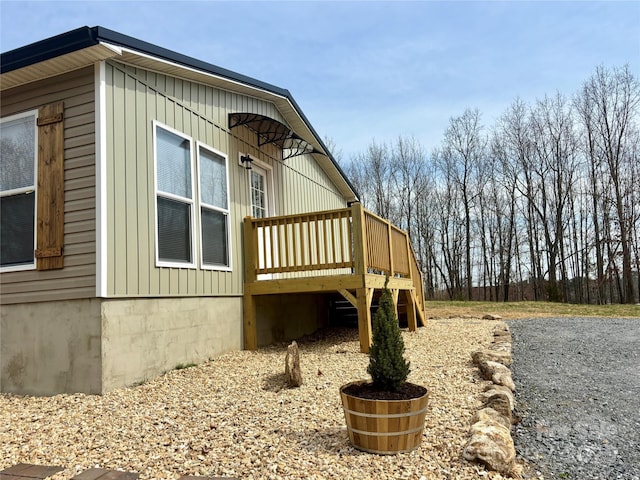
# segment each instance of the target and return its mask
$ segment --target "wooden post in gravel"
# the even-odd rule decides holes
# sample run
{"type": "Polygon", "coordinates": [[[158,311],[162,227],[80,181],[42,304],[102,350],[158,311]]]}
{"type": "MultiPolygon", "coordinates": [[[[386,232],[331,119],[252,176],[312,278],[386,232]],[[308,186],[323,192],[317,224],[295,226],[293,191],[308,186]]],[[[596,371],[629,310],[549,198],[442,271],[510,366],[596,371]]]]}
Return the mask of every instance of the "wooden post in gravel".
{"type": "Polygon", "coordinates": [[[374,289],[372,288],[360,288],[356,290],[357,302],[360,349],[362,353],[368,353],[372,340],[371,314],[370,312],[374,289]]]}
{"type": "Polygon", "coordinates": [[[416,331],[417,329],[416,302],[415,295],[414,291],[410,290],[405,290],[404,292],[406,304],[406,309],[407,319],[409,331],[416,331]]]}

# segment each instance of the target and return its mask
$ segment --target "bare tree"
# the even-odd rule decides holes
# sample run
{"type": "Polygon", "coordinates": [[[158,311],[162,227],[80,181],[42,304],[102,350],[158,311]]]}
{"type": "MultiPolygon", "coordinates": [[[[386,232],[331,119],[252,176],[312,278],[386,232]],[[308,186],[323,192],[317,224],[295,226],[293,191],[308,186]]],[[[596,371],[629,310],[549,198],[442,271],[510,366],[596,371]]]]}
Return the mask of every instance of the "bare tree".
{"type": "Polygon", "coordinates": [[[473,203],[478,194],[474,180],[480,169],[481,160],[485,154],[486,140],[482,133],[481,115],[478,109],[471,110],[467,109],[461,116],[451,118],[449,125],[444,135],[442,151],[438,163],[439,167],[450,183],[452,188],[458,189],[464,213],[463,217],[465,237],[464,253],[465,257],[465,283],[467,291],[466,299],[471,299],[473,283],[472,268],[472,213],[473,203]]]}
{"type": "Polygon", "coordinates": [[[582,150],[586,160],[589,185],[588,193],[591,199],[591,211],[593,234],[593,239],[591,243],[595,252],[596,280],[596,302],[600,304],[605,302],[606,295],[605,288],[605,271],[603,233],[602,221],[603,221],[602,209],[607,207],[603,205],[604,187],[602,177],[602,157],[596,139],[596,116],[595,107],[590,89],[586,82],[574,100],[579,121],[581,126],[582,150]]]}
{"type": "Polygon", "coordinates": [[[636,302],[633,283],[631,262],[633,219],[630,214],[632,197],[638,188],[637,184],[633,185],[628,181],[633,177],[632,172],[639,160],[633,144],[636,137],[632,133],[640,102],[640,86],[637,78],[633,76],[628,66],[610,71],[602,67],[598,67],[595,72],[584,85],[581,93],[582,117],[585,127],[593,132],[594,155],[604,166],[612,187],[612,201],[615,211],[617,235],[621,249],[622,263],[622,281],[621,302],[631,303],[636,302]]]}
{"type": "Polygon", "coordinates": [[[411,137],[409,138],[399,137],[392,153],[394,174],[392,177],[394,181],[394,193],[396,201],[398,218],[398,225],[402,228],[406,229],[411,237],[412,225],[414,222],[416,201],[424,182],[424,176],[426,172],[426,155],[419,142],[411,137]]]}
{"type": "MultiPolygon", "coordinates": [[[[445,286],[449,298],[461,300],[467,296],[462,294],[464,283],[463,279],[465,243],[464,229],[465,221],[464,212],[460,207],[461,202],[460,191],[455,185],[452,176],[446,174],[439,180],[439,184],[435,192],[433,205],[434,209],[432,213],[436,217],[434,242],[436,245],[437,257],[434,263],[434,267],[445,286]]],[[[440,161],[440,151],[434,151],[433,158],[437,165],[440,161]]]]}
{"type": "Polygon", "coordinates": [[[533,204],[544,239],[548,280],[547,285],[547,297],[553,301],[565,300],[566,287],[558,284],[558,275],[566,283],[566,271],[564,245],[563,239],[568,220],[567,206],[572,194],[571,186],[573,182],[577,167],[576,145],[571,111],[565,98],[558,93],[554,98],[547,97],[537,102],[536,108],[532,112],[531,118],[534,143],[535,161],[531,166],[539,188],[539,195],[533,204]]]}
{"type": "Polygon", "coordinates": [[[427,156],[416,139],[401,136],[392,144],[372,141],[367,150],[351,159],[345,169],[366,207],[409,231],[425,280],[426,297],[435,298],[439,290],[451,299],[474,298],[476,285],[482,287],[486,300],[504,300],[529,298],[586,302],[636,302],[640,288],[640,121],[640,86],[627,67],[610,70],[598,68],[570,103],[560,92],[529,105],[517,98],[485,135],[479,110],[466,109],[462,115],[451,118],[440,147],[427,156]]]}
{"type": "Polygon", "coordinates": [[[505,302],[509,300],[509,295],[512,265],[514,261],[514,253],[516,238],[517,170],[518,163],[514,160],[521,152],[525,141],[519,135],[517,122],[511,123],[514,119],[505,114],[499,121],[498,127],[494,132],[491,147],[493,161],[492,168],[494,175],[491,182],[491,189],[494,194],[490,197],[494,216],[496,220],[497,262],[496,301],[500,298],[505,302]]]}

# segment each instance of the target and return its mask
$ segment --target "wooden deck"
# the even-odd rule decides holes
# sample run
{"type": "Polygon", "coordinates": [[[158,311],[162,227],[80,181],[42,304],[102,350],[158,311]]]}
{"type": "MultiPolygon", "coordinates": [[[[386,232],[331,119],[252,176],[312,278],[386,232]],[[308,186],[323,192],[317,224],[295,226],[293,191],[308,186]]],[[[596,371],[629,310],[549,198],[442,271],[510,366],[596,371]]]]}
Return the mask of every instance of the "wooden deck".
{"type": "Polygon", "coordinates": [[[361,352],[368,352],[371,341],[371,318],[370,309],[375,290],[384,288],[386,277],[397,307],[401,294],[406,302],[408,323],[410,331],[425,323],[423,285],[422,276],[407,233],[393,225],[388,221],[366,210],[357,202],[349,208],[312,213],[257,219],[246,217],[244,223],[244,243],[245,275],[243,317],[245,349],[254,350],[258,347],[255,296],[271,294],[338,292],[357,309],[361,352]]]}

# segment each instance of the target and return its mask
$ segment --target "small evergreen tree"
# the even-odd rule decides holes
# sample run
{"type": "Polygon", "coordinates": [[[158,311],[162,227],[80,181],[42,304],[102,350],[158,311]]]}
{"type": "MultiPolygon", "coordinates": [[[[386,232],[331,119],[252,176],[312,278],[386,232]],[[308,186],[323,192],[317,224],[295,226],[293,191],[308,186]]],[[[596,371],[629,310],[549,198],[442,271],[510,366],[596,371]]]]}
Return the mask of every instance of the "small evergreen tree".
{"type": "Polygon", "coordinates": [[[387,288],[388,280],[387,279],[380,303],[372,322],[372,345],[369,352],[370,360],[367,372],[371,375],[373,384],[377,389],[387,391],[397,391],[405,383],[410,370],[410,363],[404,359],[404,344],[398,323],[391,291],[387,288]]]}

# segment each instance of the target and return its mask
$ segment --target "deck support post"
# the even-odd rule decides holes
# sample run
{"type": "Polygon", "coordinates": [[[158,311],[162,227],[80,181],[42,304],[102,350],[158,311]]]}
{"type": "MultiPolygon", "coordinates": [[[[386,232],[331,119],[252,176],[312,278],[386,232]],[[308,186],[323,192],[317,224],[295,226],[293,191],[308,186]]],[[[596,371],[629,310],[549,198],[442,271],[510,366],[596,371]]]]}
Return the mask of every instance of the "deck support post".
{"type": "Polygon", "coordinates": [[[404,290],[407,308],[407,319],[409,331],[416,331],[417,327],[416,308],[417,308],[415,296],[413,290],[404,290]]]}
{"type": "Polygon", "coordinates": [[[360,349],[362,353],[368,353],[372,340],[371,311],[370,309],[374,290],[373,288],[358,288],[356,291],[358,318],[358,324],[360,344],[360,349]]]}
{"type": "Polygon", "coordinates": [[[258,279],[256,274],[258,253],[257,231],[252,221],[251,217],[245,217],[243,229],[244,251],[244,266],[245,278],[243,300],[243,327],[244,349],[249,350],[257,350],[257,335],[255,298],[251,288],[253,284],[258,279]]]}
{"type": "Polygon", "coordinates": [[[391,289],[391,292],[393,301],[394,311],[397,319],[399,318],[398,311],[398,302],[400,290],[398,289],[391,289]]]}
{"type": "MultiPolygon", "coordinates": [[[[362,206],[358,201],[351,205],[353,244],[353,254],[354,274],[363,277],[368,273],[368,255],[367,236],[364,210],[362,206]]],[[[360,349],[362,353],[368,353],[372,342],[371,311],[370,309],[373,296],[374,289],[366,287],[365,281],[365,288],[356,288],[356,293],[358,316],[358,322],[360,345],[360,349]]]]}
{"type": "Polygon", "coordinates": [[[246,350],[257,350],[257,338],[256,315],[256,306],[255,297],[245,285],[245,291],[243,297],[243,326],[244,348],[246,350]]]}

